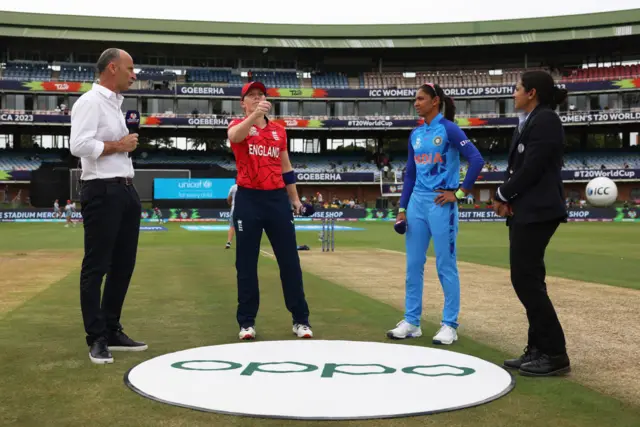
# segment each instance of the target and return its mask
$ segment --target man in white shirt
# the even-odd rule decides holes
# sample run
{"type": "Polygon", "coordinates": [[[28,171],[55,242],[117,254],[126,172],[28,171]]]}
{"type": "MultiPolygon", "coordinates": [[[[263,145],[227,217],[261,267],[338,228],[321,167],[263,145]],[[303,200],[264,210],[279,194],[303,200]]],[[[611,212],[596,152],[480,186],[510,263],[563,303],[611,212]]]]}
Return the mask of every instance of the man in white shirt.
{"type": "Polygon", "coordinates": [[[127,52],[113,48],[103,52],[97,63],[99,82],[77,100],[72,109],[71,122],[70,151],[73,155],[81,158],[82,168],[80,201],[84,225],[85,254],[82,265],[80,283],[81,306],[90,359],[95,364],[113,363],[111,350],[134,351],[146,350],[148,345],[133,340],[123,333],[120,319],[122,308],[135,265],[137,251],[141,211],[140,199],[133,184],[134,170],[128,154],[137,148],[138,134],[129,134],[121,108],[123,100],[122,91],[126,91],[136,79],[132,58],[127,52]],[[105,274],[106,280],[102,297],[101,286],[105,274]]]}
{"type": "Polygon", "coordinates": [[[235,198],[238,187],[235,183],[230,189],[227,200],[228,204],[231,206],[230,215],[230,223],[228,233],[228,237],[227,242],[225,246],[225,250],[231,248],[231,242],[234,236],[235,230],[233,220],[233,215],[235,203],[235,198]]]}

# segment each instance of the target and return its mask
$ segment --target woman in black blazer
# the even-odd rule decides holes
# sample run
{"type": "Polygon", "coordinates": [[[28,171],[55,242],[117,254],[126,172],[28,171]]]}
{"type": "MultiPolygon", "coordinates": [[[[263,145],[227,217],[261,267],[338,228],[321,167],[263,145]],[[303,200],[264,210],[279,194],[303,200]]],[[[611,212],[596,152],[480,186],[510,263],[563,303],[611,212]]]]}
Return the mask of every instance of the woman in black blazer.
{"type": "Polygon", "coordinates": [[[561,222],[566,222],[567,215],[561,174],[565,137],[561,121],[555,111],[556,106],[566,99],[567,91],[556,87],[552,77],[544,71],[533,71],[524,73],[514,92],[515,108],[522,112],[519,125],[514,134],[510,149],[505,183],[498,188],[495,197],[494,209],[499,216],[506,216],[509,229],[511,281],[517,295],[525,308],[529,324],[528,343],[522,356],[503,362],[507,368],[519,369],[520,374],[530,376],[544,376],[564,374],[570,371],[570,363],[567,353],[563,330],[548,294],[545,279],[544,253],[549,242],[561,222]]]}

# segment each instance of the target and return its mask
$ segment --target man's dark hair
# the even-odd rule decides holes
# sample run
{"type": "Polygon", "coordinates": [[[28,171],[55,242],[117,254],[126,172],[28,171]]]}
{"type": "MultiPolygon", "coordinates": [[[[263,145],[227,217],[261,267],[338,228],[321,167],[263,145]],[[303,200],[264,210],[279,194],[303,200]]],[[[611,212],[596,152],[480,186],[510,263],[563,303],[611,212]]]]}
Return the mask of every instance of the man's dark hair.
{"type": "Polygon", "coordinates": [[[104,51],[100,56],[96,65],[97,70],[99,74],[105,71],[109,63],[120,57],[120,49],[116,48],[109,48],[104,51]]]}

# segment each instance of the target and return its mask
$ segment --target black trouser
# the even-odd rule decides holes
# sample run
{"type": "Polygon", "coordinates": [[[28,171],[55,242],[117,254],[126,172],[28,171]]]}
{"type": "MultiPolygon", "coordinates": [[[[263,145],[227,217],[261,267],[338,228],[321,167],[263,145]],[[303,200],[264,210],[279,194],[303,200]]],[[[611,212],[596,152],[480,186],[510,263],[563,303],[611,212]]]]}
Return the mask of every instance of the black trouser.
{"type": "Polygon", "coordinates": [[[525,308],[529,324],[528,337],[528,347],[535,347],[544,353],[551,356],[566,354],[566,347],[564,333],[552,303],[548,295],[545,280],[546,272],[544,260],[545,250],[551,238],[559,225],[559,221],[524,224],[509,224],[511,281],[517,295],[525,308]]]}
{"type": "Polygon", "coordinates": [[[83,320],[89,346],[99,336],[107,336],[108,332],[122,329],[120,322],[122,308],[135,265],[140,224],[141,206],[135,186],[106,180],[83,181],[81,193],[81,201],[84,226],[84,237],[85,253],[82,265],[80,284],[80,297],[83,320]],[[107,275],[101,302],[101,288],[104,275],[107,275]]]}
{"type": "Polygon", "coordinates": [[[259,306],[259,293],[257,268],[263,229],[266,233],[278,263],[286,307],[292,313],[293,323],[309,324],[309,310],[303,289],[302,274],[298,252],[292,211],[286,190],[256,190],[239,187],[236,195],[233,219],[236,235],[236,260],[238,295],[237,321],[241,327],[254,326],[259,306]]]}

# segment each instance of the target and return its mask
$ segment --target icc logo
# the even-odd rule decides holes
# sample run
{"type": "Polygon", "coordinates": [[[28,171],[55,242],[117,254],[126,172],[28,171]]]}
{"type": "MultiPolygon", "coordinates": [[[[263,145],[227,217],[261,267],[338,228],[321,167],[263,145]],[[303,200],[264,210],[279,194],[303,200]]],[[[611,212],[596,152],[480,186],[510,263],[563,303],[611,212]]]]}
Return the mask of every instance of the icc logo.
{"type": "Polygon", "coordinates": [[[588,196],[597,195],[609,195],[609,188],[607,187],[599,187],[595,188],[589,188],[587,192],[588,196]]]}
{"type": "Polygon", "coordinates": [[[419,149],[421,146],[421,141],[420,137],[417,137],[415,142],[414,147],[415,149],[419,149]]]}
{"type": "Polygon", "coordinates": [[[137,118],[137,114],[135,113],[131,113],[130,116],[130,120],[136,120],[137,118]]]}

